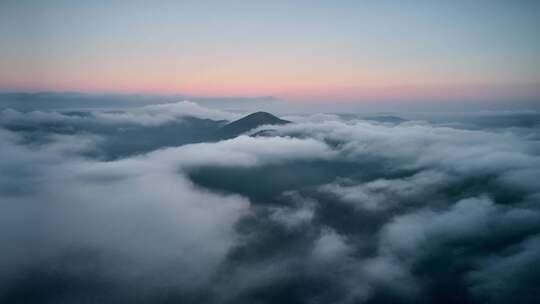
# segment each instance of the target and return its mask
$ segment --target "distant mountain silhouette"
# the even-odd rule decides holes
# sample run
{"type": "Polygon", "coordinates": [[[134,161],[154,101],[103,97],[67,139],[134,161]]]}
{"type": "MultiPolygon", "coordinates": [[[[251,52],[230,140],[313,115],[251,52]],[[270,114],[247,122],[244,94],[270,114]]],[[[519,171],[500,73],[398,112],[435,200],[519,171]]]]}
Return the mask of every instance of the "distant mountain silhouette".
{"type": "Polygon", "coordinates": [[[370,121],[374,121],[384,123],[388,123],[399,124],[407,121],[407,120],[400,117],[387,115],[382,115],[380,116],[374,116],[366,117],[365,119],[370,121]]]}
{"type": "Polygon", "coordinates": [[[283,120],[269,113],[265,112],[255,112],[244,117],[238,120],[232,122],[220,128],[217,133],[219,137],[223,139],[232,138],[263,125],[281,125],[289,123],[291,121],[283,120]]]}

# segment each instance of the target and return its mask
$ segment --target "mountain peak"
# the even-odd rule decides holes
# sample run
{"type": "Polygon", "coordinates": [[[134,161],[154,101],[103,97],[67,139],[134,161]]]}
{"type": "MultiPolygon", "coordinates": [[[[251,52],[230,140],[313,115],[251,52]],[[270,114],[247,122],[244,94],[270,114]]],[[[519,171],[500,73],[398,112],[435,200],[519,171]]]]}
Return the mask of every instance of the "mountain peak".
{"type": "Polygon", "coordinates": [[[252,119],[274,121],[285,121],[280,119],[274,115],[270,113],[262,111],[258,111],[250,114],[236,121],[252,119]]]}
{"type": "Polygon", "coordinates": [[[281,125],[289,123],[291,121],[283,120],[267,112],[258,111],[250,114],[242,118],[232,122],[222,127],[218,132],[221,138],[232,138],[263,125],[281,125]]]}

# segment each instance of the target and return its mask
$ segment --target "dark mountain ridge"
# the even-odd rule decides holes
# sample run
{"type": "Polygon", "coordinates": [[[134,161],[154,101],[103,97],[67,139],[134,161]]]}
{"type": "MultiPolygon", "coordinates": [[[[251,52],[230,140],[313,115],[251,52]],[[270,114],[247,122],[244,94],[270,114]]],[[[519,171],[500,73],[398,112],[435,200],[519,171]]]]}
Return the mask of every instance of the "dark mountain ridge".
{"type": "Polygon", "coordinates": [[[220,138],[225,139],[229,138],[233,138],[242,134],[250,130],[254,129],[263,125],[281,125],[291,123],[290,121],[284,120],[277,117],[269,113],[265,112],[255,112],[235,121],[232,122],[220,128],[217,133],[220,138]]]}

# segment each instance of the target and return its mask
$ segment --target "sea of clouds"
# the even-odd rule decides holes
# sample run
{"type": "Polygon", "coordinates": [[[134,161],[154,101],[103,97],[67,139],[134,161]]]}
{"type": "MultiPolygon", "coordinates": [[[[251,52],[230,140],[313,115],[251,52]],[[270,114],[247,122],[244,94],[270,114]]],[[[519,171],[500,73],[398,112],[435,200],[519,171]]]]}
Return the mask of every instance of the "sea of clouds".
{"type": "Polygon", "coordinates": [[[539,121],[525,124],[511,123],[538,113],[479,113],[477,119],[388,121],[355,116],[321,114],[286,116],[294,123],[278,126],[264,126],[230,140],[207,140],[198,133],[203,126],[218,127],[243,115],[204,107],[188,101],[112,111],[108,110],[62,111],[19,111],[7,108],[0,111],[0,302],[7,303],[483,303],[537,303],[540,299],[540,146],[539,121]]]}

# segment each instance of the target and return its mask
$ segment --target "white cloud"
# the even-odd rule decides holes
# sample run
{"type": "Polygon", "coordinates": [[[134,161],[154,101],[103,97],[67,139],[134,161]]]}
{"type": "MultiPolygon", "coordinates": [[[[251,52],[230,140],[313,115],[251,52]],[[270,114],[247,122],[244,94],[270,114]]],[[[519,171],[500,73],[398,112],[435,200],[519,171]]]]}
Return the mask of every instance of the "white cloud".
{"type": "Polygon", "coordinates": [[[232,139],[213,143],[190,144],[178,147],[160,150],[150,153],[143,157],[155,159],[165,166],[171,166],[175,164],[182,167],[215,166],[233,167],[236,166],[247,167],[298,160],[329,159],[337,155],[326,145],[318,141],[311,139],[300,139],[288,137],[258,137],[240,136],[232,139]]]}
{"type": "MultiPolygon", "coordinates": [[[[165,281],[155,280],[152,284],[180,283],[179,288],[193,288],[207,282],[217,266],[222,262],[235,240],[233,228],[235,223],[247,210],[249,202],[238,195],[219,195],[197,189],[181,175],[158,164],[159,158],[129,159],[120,161],[102,162],[61,155],[59,148],[54,144],[45,149],[31,150],[5,140],[0,159],[0,168],[6,169],[0,181],[0,196],[3,210],[0,216],[0,243],[12,245],[4,247],[0,256],[0,263],[5,275],[22,268],[56,256],[71,248],[98,250],[106,257],[121,255],[122,261],[110,262],[104,275],[113,277],[120,276],[120,280],[137,280],[147,276],[159,276],[165,281]],[[24,187],[18,193],[8,192],[10,186],[24,187]],[[24,168],[30,169],[29,182],[25,182],[24,168]],[[20,170],[7,170],[13,166],[20,170]],[[130,264],[137,260],[136,266],[130,264]]],[[[71,148],[69,144],[62,142],[61,146],[71,148]]]]}
{"type": "Polygon", "coordinates": [[[222,120],[234,120],[240,118],[242,115],[215,109],[211,109],[203,107],[194,102],[186,101],[179,101],[181,102],[151,105],[135,108],[130,108],[114,111],[95,110],[91,111],[89,116],[68,115],[58,112],[33,111],[25,113],[10,109],[5,109],[0,112],[0,123],[6,125],[18,125],[16,124],[30,125],[58,123],[69,124],[81,124],[94,123],[106,125],[131,124],[146,126],[155,126],[176,121],[180,121],[185,117],[194,117],[203,119],[222,120]]]}
{"type": "Polygon", "coordinates": [[[203,119],[222,120],[234,120],[240,118],[241,115],[215,109],[211,109],[200,106],[196,103],[188,101],[179,101],[181,102],[151,105],[139,108],[129,109],[123,112],[104,112],[102,111],[94,112],[95,117],[102,123],[116,124],[123,123],[129,123],[149,126],[153,126],[180,120],[184,117],[194,117],[203,119]]]}
{"type": "MultiPolygon", "coordinates": [[[[100,138],[93,136],[53,135],[39,145],[22,144],[24,137],[0,129],[0,199],[3,209],[0,215],[0,243],[9,244],[0,254],[1,279],[25,265],[39,264],[72,248],[96,248],[103,253],[121,258],[108,266],[105,275],[144,282],[147,277],[160,277],[148,284],[178,284],[179,288],[209,290],[230,299],[280,283],[308,278],[328,286],[329,293],[340,294],[335,302],[360,302],[387,290],[398,297],[412,297],[423,288],[431,288],[414,270],[424,266],[424,277],[433,281],[429,261],[434,256],[452,264],[456,251],[465,267],[459,268],[474,294],[503,295],[495,287],[512,276],[528,279],[527,265],[537,261],[540,214],[538,207],[539,192],[536,182],[540,165],[540,142],[516,133],[481,130],[461,130],[413,122],[395,126],[358,121],[343,122],[330,115],[296,118],[298,123],[273,127],[277,136],[267,137],[240,136],[229,140],[186,145],[158,150],[139,156],[105,162],[81,156],[93,149],[100,138]],[[186,176],[187,171],[203,167],[249,168],[324,159],[327,171],[313,171],[331,176],[322,185],[301,185],[280,197],[287,204],[252,207],[247,197],[218,194],[194,184],[186,176]],[[264,237],[254,244],[240,242],[242,232],[234,228],[247,213],[258,222],[248,234],[256,237],[275,230],[286,235],[269,250],[264,237]],[[332,169],[332,163],[352,167],[352,173],[332,169]],[[213,279],[222,274],[225,282],[213,279]],[[490,252],[491,245],[502,248],[490,252]],[[265,215],[258,218],[255,209],[265,215]]],[[[92,119],[101,126],[112,124],[130,124],[155,125],[181,119],[186,115],[216,119],[237,116],[184,103],[150,106],[119,113],[94,112],[94,117],[67,116],[56,113],[3,111],[2,116],[11,121],[42,122],[83,121],[92,119]]]]}
{"type": "Polygon", "coordinates": [[[410,177],[394,179],[378,179],[365,183],[355,184],[354,181],[345,181],[353,184],[351,185],[343,184],[338,181],[321,187],[322,191],[337,195],[342,201],[351,205],[361,212],[366,211],[385,211],[390,208],[398,206],[409,200],[421,200],[436,191],[438,187],[449,182],[451,178],[443,173],[430,171],[422,171],[410,177]]]}

